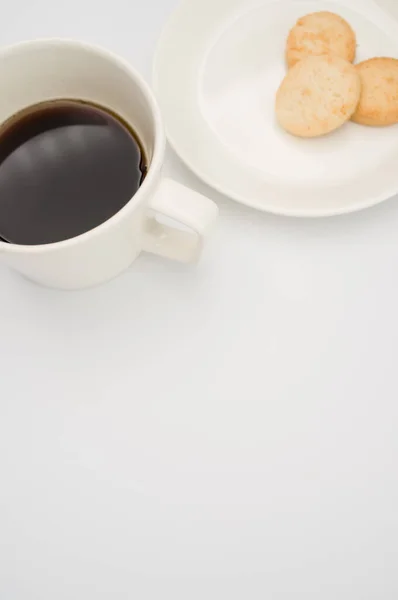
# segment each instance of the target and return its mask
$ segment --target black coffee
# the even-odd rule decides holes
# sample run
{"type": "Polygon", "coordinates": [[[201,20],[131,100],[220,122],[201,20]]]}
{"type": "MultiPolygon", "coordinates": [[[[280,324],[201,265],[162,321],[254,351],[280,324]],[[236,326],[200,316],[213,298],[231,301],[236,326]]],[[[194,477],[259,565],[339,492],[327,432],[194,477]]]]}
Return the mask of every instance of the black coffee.
{"type": "Polygon", "coordinates": [[[88,231],[104,222],[117,213],[132,197],[141,185],[146,173],[146,161],[140,144],[135,135],[119,117],[100,107],[79,101],[60,100],[40,104],[25,110],[9,119],[0,130],[0,238],[6,242],[31,245],[52,243],[74,237],[88,231]]]}

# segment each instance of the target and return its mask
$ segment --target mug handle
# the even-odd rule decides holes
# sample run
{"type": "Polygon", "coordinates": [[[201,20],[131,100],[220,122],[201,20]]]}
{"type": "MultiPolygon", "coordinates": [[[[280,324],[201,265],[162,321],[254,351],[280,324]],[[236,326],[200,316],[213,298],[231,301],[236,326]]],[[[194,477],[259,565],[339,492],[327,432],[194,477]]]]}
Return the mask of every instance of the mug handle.
{"type": "Polygon", "coordinates": [[[195,261],[201,254],[204,240],[216,219],[218,214],[218,207],[214,202],[202,195],[166,177],[161,182],[158,189],[149,204],[149,210],[152,214],[147,216],[144,226],[143,241],[143,250],[164,257],[186,263],[195,261]],[[156,215],[170,219],[176,222],[176,227],[161,223],[156,219],[156,215]],[[185,229],[179,229],[178,224],[182,225],[185,229]]]}

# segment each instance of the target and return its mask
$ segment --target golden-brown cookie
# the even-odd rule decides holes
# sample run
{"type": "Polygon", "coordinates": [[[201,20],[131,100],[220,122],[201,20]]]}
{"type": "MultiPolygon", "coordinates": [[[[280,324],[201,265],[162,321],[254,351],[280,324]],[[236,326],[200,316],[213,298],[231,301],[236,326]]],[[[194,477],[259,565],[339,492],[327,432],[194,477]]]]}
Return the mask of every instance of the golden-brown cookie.
{"type": "Polygon", "coordinates": [[[300,137],[315,137],[324,135],[338,128],[351,118],[359,102],[361,88],[359,74],[352,64],[336,56],[328,55],[316,57],[310,57],[297,63],[293,68],[289,70],[277,93],[276,102],[276,115],[279,123],[287,132],[300,137]]]}
{"type": "Polygon", "coordinates": [[[299,19],[296,24],[292,29],[288,37],[286,49],[286,58],[289,68],[293,66],[301,60],[309,56],[318,56],[328,54],[334,54],[343,58],[349,62],[353,62],[356,54],[356,37],[355,33],[347,21],[338,15],[331,12],[324,11],[310,14],[299,19]]]}
{"type": "Polygon", "coordinates": [[[361,98],[356,111],[353,117],[354,121],[361,124],[371,126],[385,126],[398,123],[398,60],[393,58],[374,58],[361,63],[356,66],[357,71],[360,75],[362,86],[361,98]]]}

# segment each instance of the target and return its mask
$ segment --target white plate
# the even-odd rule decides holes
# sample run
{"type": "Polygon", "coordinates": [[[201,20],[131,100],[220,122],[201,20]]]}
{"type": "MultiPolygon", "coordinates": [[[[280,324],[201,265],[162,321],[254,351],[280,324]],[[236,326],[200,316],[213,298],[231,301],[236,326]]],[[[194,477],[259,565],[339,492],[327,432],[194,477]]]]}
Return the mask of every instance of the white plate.
{"type": "Polygon", "coordinates": [[[156,53],[154,68],[154,87],[164,115],[169,141],[182,159],[199,177],[219,191],[240,202],[263,211],[296,216],[326,216],[359,210],[385,200],[398,192],[398,126],[387,128],[368,128],[350,123],[331,135],[313,140],[301,140],[284,133],[274,121],[274,96],[285,72],[284,55],[285,40],[289,30],[299,16],[317,10],[332,10],[346,18],[356,31],[358,39],[357,61],[381,55],[398,57],[398,24],[371,0],[314,1],[290,0],[186,0],[177,10],[163,31],[156,53]]]}

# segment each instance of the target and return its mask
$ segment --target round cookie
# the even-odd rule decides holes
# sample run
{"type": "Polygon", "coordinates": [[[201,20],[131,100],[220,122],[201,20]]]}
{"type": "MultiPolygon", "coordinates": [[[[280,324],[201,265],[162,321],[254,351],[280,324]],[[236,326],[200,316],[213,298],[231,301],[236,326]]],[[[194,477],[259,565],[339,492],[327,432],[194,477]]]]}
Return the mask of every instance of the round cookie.
{"type": "Polygon", "coordinates": [[[356,67],[361,79],[362,89],[360,101],[353,117],[354,121],[360,124],[371,126],[385,126],[398,123],[398,60],[391,58],[373,58],[357,65],[356,67]]]}
{"type": "Polygon", "coordinates": [[[279,124],[288,132],[296,136],[309,138],[324,135],[338,128],[351,118],[356,109],[359,101],[361,89],[359,74],[352,64],[336,56],[328,56],[310,57],[296,64],[293,68],[289,70],[277,93],[276,100],[276,114],[279,124]]]}
{"type": "Polygon", "coordinates": [[[328,54],[334,54],[343,58],[349,62],[353,62],[356,54],[356,37],[355,33],[347,21],[338,15],[331,12],[324,11],[310,14],[299,19],[290,32],[288,37],[286,49],[286,58],[289,68],[293,66],[301,60],[310,56],[318,56],[328,54]]]}

